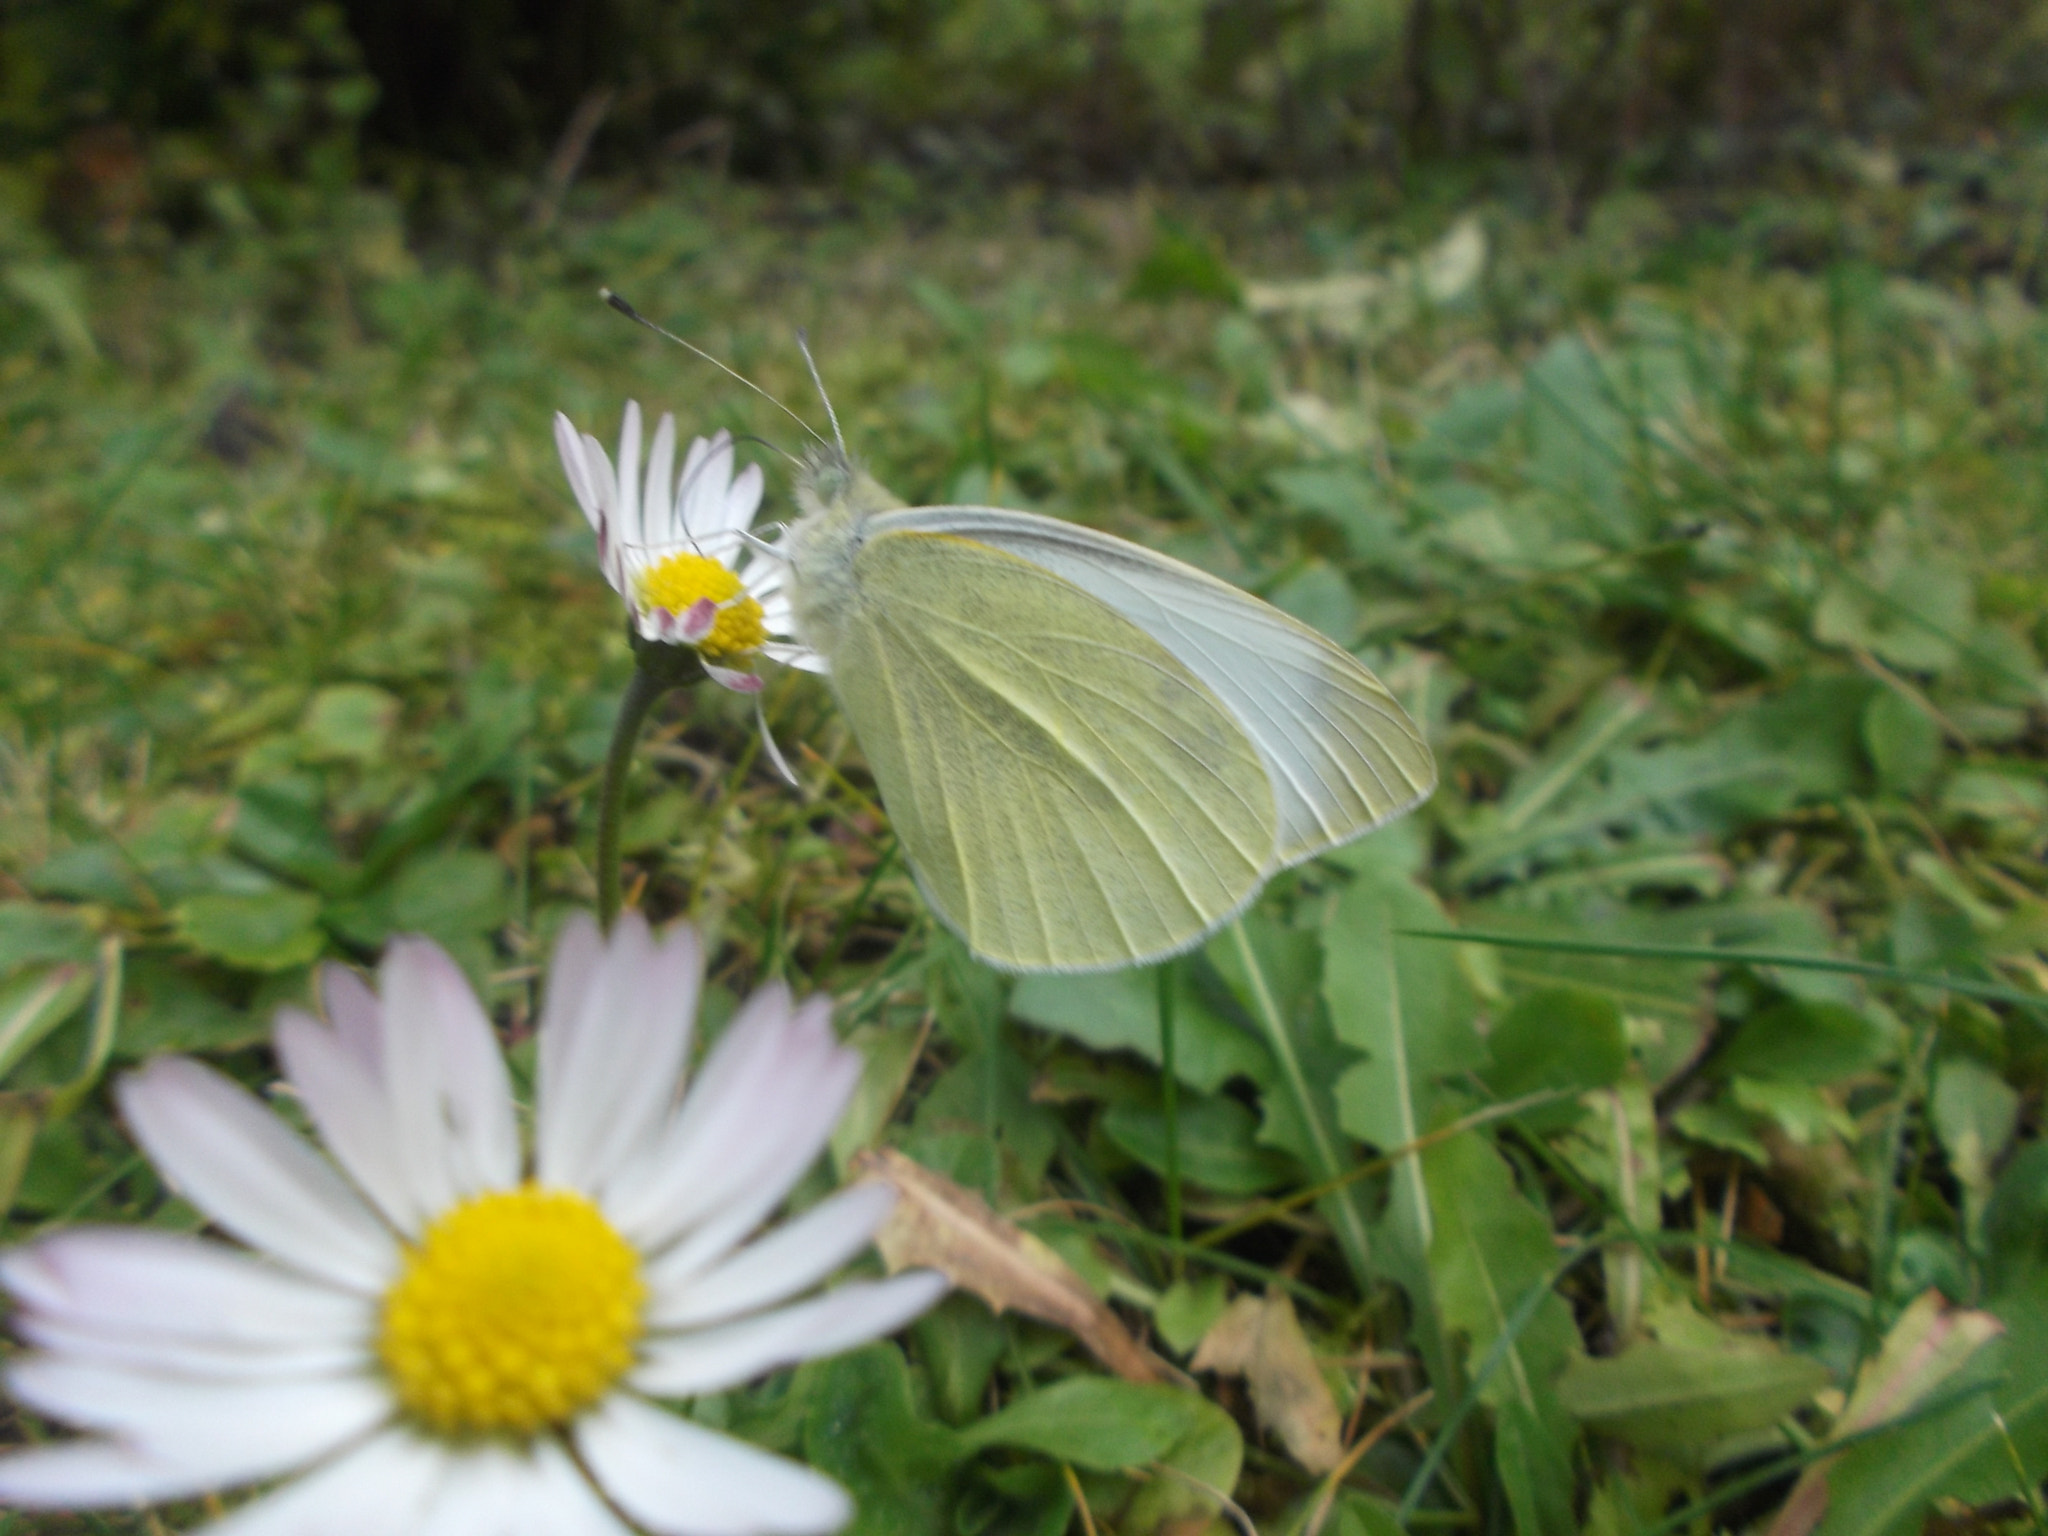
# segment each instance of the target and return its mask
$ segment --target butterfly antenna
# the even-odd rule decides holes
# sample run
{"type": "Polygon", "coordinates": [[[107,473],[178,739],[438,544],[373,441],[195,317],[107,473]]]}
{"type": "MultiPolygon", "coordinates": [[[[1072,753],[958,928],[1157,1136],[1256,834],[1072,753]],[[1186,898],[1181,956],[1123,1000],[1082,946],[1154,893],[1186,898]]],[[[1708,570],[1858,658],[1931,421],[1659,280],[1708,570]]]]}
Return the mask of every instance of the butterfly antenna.
{"type": "Polygon", "coordinates": [[[808,344],[806,331],[800,327],[797,332],[797,342],[814,383],[824,405],[841,458],[845,459],[847,455],[842,432],[833,407],[808,344]]]}
{"type": "MultiPolygon", "coordinates": [[[[780,400],[710,353],[643,316],[626,300],[608,287],[599,289],[600,295],[607,304],[630,320],[682,347],[760,396],[788,416],[805,432],[822,445],[827,442],[811,425],[780,400]]],[[[784,452],[784,457],[796,462],[795,456],[784,452]]],[[[836,438],[838,429],[836,419],[833,423],[836,438]]],[[[826,408],[830,416],[829,400],[826,408]]]]}

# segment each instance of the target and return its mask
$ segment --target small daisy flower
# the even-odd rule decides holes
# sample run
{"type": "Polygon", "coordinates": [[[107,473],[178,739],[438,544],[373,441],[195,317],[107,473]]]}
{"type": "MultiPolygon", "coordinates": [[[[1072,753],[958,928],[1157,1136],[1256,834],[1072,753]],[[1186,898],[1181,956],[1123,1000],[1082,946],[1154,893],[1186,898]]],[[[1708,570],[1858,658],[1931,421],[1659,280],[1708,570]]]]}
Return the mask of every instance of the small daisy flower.
{"type": "Polygon", "coordinates": [[[691,442],[679,474],[675,466],[677,438],[674,416],[664,413],[657,425],[642,477],[642,411],[636,400],[625,407],[616,468],[599,443],[558,412],[554,419],[556,443],[572,491],[597,535],[600,565],[609,583],[626,602],[637,634],[647,641],[693,647],[711,678],[734,691],[757,693],[762,685],[748,665],[755,653],[815,671],[823,665],[814,652],[787,640],[793,625],[783,562],[763,554],[748,534],[763,493],[761,467],[750,464],[735,474],[733,442],[727,431],[691,442]]]}
{"type": "Polygon", "coordinates": [[[938,1299],[945,1281],[929,1271],[849,1283],[796,1300],[866,1245],[891,1203],[881,1186],[854,1186],[748,1242],[818,1154],[855,1085],[860,1059],[834,1039],[827,1002],[766,986],[741,1008],[678,1103],[702,977],[702,952],[687,925],[658,936],[629,912],[606,941],[587,917],[570,923],[555,954],[539,1030],[533,1148],[524,1151],[506,1066],[487,1018],[457,966],[430,941],[397,940],[381,965],[378,992],[340,966],[323,975],[326,1021],[286,1008],[274,1035],[285,1078],[325,1145],[324,1157],[247,1091],[193,1059],[160,1058],[117,1088],[128,1125],[168,1181],[242,1247],[162,1230],[76,1228],[0,1256],[0,1282],[18,1304],[13,1325],[31,1348],[6,1373],[15,1398],[86,1433],[0,1456],[0,1504],[81,1510],[180,1499],[256,1480],[286,1481],[205,1528],[209,1536],[470,1536],[742,1536],[833,1532],[851,1516],[848,1496],[827,1477],[658,1408],[894,1332],[938,1299]]]}

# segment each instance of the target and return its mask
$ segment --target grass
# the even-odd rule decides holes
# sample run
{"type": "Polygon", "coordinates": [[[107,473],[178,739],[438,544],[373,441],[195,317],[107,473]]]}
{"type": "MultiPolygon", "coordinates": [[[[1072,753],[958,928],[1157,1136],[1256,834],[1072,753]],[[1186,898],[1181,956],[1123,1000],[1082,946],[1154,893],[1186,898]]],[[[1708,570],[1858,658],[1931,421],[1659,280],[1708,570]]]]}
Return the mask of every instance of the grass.
{"type": "MultiPolygon", "coordinates": [[[[820,1461],[861,1496],[863,1530],[1060,1530],[1081,1497],[1102,1529],[1163,1531],[1221,1481],[1260,1530],[1429,1528],[1628,1531],[1771,1515],[1814,1445],[1839,1432],[1832,1528],[1886,1530],[1948,1497],[2009,1519],[2048,1464],[2048,1414],[2026,1346],[2047,1329],[2037,1125],[2048,1066],[2048,774],[2048,339],[2028,218],[2040,171],[2016,154],[1989,181],[1602,204],[1575,236],[1482,207],[1487,259],[1457,282],[1421,264],[1456,212],[1269,191],[1189,198],[1028,194],[940,212],[682,182],[659,197],[588,188],[555,229],[464,252],[410,250],[392,206],[361,190],[311,202],[287,231],[227,216],[203,234],[64,253],[21,218],[4,236],[0,772],[0,1014],[20,1029],[0,1110],[29,1157],[13,1193],[13,1236],[80,1219],[192,1221],[130,1152],[98,1083],[153,1050],[197,1050],[261,1084],[267,1019],[322,956],[367,962],[390,932],[432,932],[467,966],[520,1042],[553,930],[594,896],[595,779],[630,657],[547,434],[554,408],[608,439],[626,397],[795,449],[789,420],[599,304],[602,283],[817,418],[791,333],[805,327],[853,447],[902,496],[1030,505],[1139,539],[1242,583],[1362,651],[1430,732],[1444,786],[1410,821],[1295,872],[1174,977],[1177,1092],[1166,1094],[1151,976],[1008,982],[972,967],[923,913],[853,743],[815,679],[777,678],[766,707],[801,789],[766,769],[745,703],[706,689],[669,705],[634,767],[625,837],[629,899],[711,933],[718,1009],[769,974],[831,991],[871,1066],[861,1129],[1014,1212],[1183,1368],[1233,1298],[1290,1295],[1307,1353],[1195,1379],[1219,1412],[1109,1466],[998,1416],[1059,1385],[1078,1419],[1125,1410],[1069,1334],[956,1297],[907,1338],[691,1410],[820,1461]],[[2007,1330],[1961,1370],[1885,1377],[1919,1418],[1871,1433],[1842,1400],[1929,1287],[2007,1330]],[[1403,1413],[1326,1491],[1305,1412],[1348,1446],[1403,1413]],[[1381,276],[1344,294],[1304,281],[1333,271],[1381,276]]],[[[790,512],[767,449],[772,517],[790,512]]]]}

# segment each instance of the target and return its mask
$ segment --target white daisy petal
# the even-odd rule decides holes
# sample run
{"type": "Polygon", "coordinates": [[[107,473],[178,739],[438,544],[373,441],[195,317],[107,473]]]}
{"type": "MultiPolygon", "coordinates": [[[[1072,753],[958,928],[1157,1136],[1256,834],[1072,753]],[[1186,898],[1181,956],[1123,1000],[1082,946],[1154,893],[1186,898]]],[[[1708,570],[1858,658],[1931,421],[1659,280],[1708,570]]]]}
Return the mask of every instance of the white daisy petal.
{"type": "Polygon", "coordinates": [[[439,1536],[421,1519],[441,1486],[449,1479],[449,1458],[443,1448],[406,1431],[390,1429],[272,1493],[244,1505],[223,1518],[200,1528],[193,1536],[369,1536],[373,1533],[415,1533],[419,1536],[439,1536]]]}
{"type": "Polygon", "coordinates": [[[581,437],[566,414],[558,411],[553,418],[554,433],[559,456],[573,494],[594,530],[602,525],[602,516],[599,483],[591,476],[581,437]]]}
{"type": "Polygon", "coordinates": [[[419,1529],[433,1536],[629,1536],[627,1529],[605,1505],[559,1443],[541,1439],[527,1449],[485,1444],[450,1459],[443,1484],[422,1517],[419,1529]]]}
{"type": "Polygon", "coordinates": [[[834,1482],[813,1471],[620,1394],[575,1426],[576,1449],[600,1485],[620,1509],[654,1536],[824,1536],[843,1527],[854,1513],[850,1499],[834,1482]]]}
{"type": "Polygon", "coordinates": [[[211,1491],[220,1481],[190,1464],[162,1462],[118,1443],[90,1439],[66,1441],[0,1455],[0,1505],[26,1509],[78,1510],[138,1505],[175,1499],[211,1491]]]}
{"type": "Polygon", "coordinates": [[[394,1272],[398,1256],[392,1236],[332,1168],[248,1093],[219,1074],[193,1061],[173,1057],[158,1059],[117,1084],[116,1095],[130,1128],[168,1181],[223,1228],[304,1273],[354,1290],[377,1291],[394,1272]]]}
{"type": "Polygon", "coordinates": [[[273,1347],[302,1342],[361,1342],[371,1323],[366,1297],[301,1278],[242,1253],[195,1237],[147,1229],[76,1228],[0,1256],[0,1282],[25,1312],[77,1327],[243,1347],[273,1347]]]}
{"type": "Polygon", "coordinates": [[[319,980],[322,1008],[330,1025],[346,1047],[373,1073],[381,1072],[383,1049],[382,1008],[368,982],[354,970],[340,964],[330,963],[320,967],[319,980]]]}
{"type": "Polygon", "coordinates": [[[675,503],[673,475],[676,444],[676,424],[672,413],[663,413],[658,422],[648,459],[642,493],[642,543],[651,546],[665,546],[675,539],[675,503]]]}
{"type": "Polygon", "coordinates": [[[704,962],[694,929],[679,924],[657,943],[639,913],[625,913],[615,925],[607,953],[581,999],[562,1001],[563,1015],[544,1015],[543,1040],[558,1020],[571,1043],[551,1052],[552,1074],[541,1083],[537,1155],[538,1177],[544,1182],[591,1192],[600,1189],[620,1165],[653,1138],[676,1089],[692,1033],[704,962]]]}
{"type": "Polygon", "coordinates": [[[888,1185],[862,1184],[827,1199],[703,1273],[688,1272],[671,1280],[661,1259],[649,1265],[644,1275],[652,1297],[647,1316],[650,1327],[665,1329],[719,1322],[778,1303],[822,1280],[865,1246],[893,1208],[895,1193],[888,1185]]]}
{"type": "Polygon", "coordinates": [[[545,1085],[559,1080],[577,1047],[578,1034],[585,1020],[584,1002],[598,975],[605,951],[604,939],[592,914],[580,911],[565,921],[549,964],[542,997],[541,1023],[536,1040],[537,1083],[543,1101],[550,1091],[545,1085]]]}
{"type": "Polygon", "coordinates": [[[619,496],[617,479],[608,456],[594,437],[585,434],[583,440],[586,471],[598,489],[599,514],[597,528],[600,566],[609,584],[624,596],[629,589],[624,585],[623,536],[618,515],[619,496]]]}
{"type": "Polygon", "coordinates": [[[281,1011],[272,1038],[286,1077],[299,1096],[327,1148],[389,1220],[401,1231],[413,1236],[432,1211],[418,1203],[403,1164],[389,1097],[384,1090],[381,1070],[363,1060],[340,1035],[299,1010],[287,1008],[281,1011]]]}
{"type": "Polygon", "coordinates": [[[509,1080],[496,1036],[459,967],[436,945],[420,939],[397,939],[388,947],[380,975],[386,1013],[387,1089],[393,1102],[395,1127],[405,1149],[404,1166],[417,1178],[416,1193],[428,1209],[440,1209],[458,1197],[513,1184],[519,1176],[520,1155],[509,1080]]]}
{"type": "Polygon", "coordinates": [[[775,1069],[791,1027],[792,1003],[788,987],[772,982],[754,993],[729,1023],[709,1055],[681,1109],[665,1129],[653,1154],[627,1173],[606,1200],[609,1214],[625,1233],[651,1249],[716,1198],[716,1192],[695,1180],[693,1167],[677,1177],[677,1165],[698,1146],[715,1143],[735,1117],[731,1108],[737,1094],[747,1096],[747,1113],[759,1113],[756,1096],[775,1069]]]}
{"type": "Polygon", "coordinates": [[[712,1093],[712,1062],[655,1162],[659,1198],[645,1228],[645,1248],[656,1253],[688,1230],[672,1259],[677,1277],[717,1261],[773,1210],[819,1153],[857,1083],[862,1065],[858,1054],[839,1045],[830,1032],[828,1003],[817,998],[800,1007],[781,1030],[764,1033],[751,1052],[733,1056],[742,1068],[712,1093]],[[690,1111],[702,1101],[711,1109],[691,1124],[690,1111]]]}
{"type": "Polygon", "coordinates": [[[636,400],[629,400],[624,411],[616,468],[616,493],[617,536],[623,544],[643,548],[647,541],[641,505],[639,472],[642,435],[642,417],[640,405],[636,400]]]}
{"type": "Polygon", "coordinates": [[[745,530],[751,526],[763,496],[765,481],[763,470],[759,464],[748,464],[733,478],[727,497],[724,526],[737,530],[745,530]]]}
{"type": "Polygon", "coordinates": [[[650,1338],[630,1379],[636,1389],[657,1397],[687,1397],[736,1386],[780,1366],[849,1349],[899,1329],[933,1305],[949,1287],[944,1277],[933,1271],[917,1269],[879,1282],[851,1282],[804,1302],[717,1327],[650,1338]]]}
{"type": "Polygon", "coordinates": [[[762,653],[781,664],[820,674],[830,673],[829,663],[820,655],[806,646],[771,642],[761,647],[762,653]]]}
{"type": "Polygon", "coordinates": [[[174,1377],[49,1356],[30,1356],[13,1363],[6,1376],[11,1393],[34,1410],[106,1436],[144,1460],[167,1470],[183,1468],[190,1475],[183,1492],[194,1493],[288,1472],[356,1440],[390,1417],[393,1405],[382,1384],[365,1374],[271,1381],[226,1382],[174,1377]]]}
{"type": "Polygon", "coordinates": [[[150,1372],[225,1381],[249,1381],[339,1374],[355,1368],[365,1356],[363,1341],[338,1339],[305,1342],[273,1341],[255,1345],[164,1336],[147,1333],[128,1334],[101,1327],[79,1327],[32,1314],[16,1318],[13,1326],[23,1341],[43,1351],[72,1359],[150,1372]]]}
{"type": "Polygon", "coordinates": [[[690,445],[676,487],[676,509],[675,531],[678,538],[694,548],[699,548],[702,536],[716,530],[700,526],[702,490],[710,460],[716,451],[729,440],[728,434],[720,432],[710,439],[695,438],[690,445]]]}

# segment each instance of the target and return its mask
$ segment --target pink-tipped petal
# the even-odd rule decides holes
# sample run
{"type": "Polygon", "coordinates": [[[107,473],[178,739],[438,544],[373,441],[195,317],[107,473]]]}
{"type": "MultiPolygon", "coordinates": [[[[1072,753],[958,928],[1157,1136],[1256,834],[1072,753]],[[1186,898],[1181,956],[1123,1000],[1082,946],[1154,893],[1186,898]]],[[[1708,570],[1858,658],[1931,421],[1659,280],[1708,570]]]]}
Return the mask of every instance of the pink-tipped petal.
{"type": "Polygon", "coordinates": [[[611,1500],[631,1519],[655,1536],[824,1536],[843,1527],[854,1513],[851,1501],[839,1486],[816,1472],[700,1426],[620,1393],[576,1425],[573,1438],[584,1462],[611,1500]]]}
{"type": "Polygon", "coordinates": [[[160,1058],[117,1084],[116,1095],[130,1128],[165,1178],[225,1229],[301,1272],[349,1289],[379,1292],[397,1267],[398,1251],[392,1236],[336,1171],[243,1089],[199,1063],[179,1058],[160,1058]]]}
{"type": "Polygon", "coordinates": [[[763,679],[754,673],[718,666],[706,661],[703,665],[708,676],[715,682],[731,691],[744,694],[758,694],[765,685],[763,679]]]}
{"type": "Polygon", "coordinates": [[[700,597],[682,614],[679,626],[679,636],[686,643],[693,645],[700,643],[712,630],[717,620],[719,607],[710,597],[700,597]]]}

